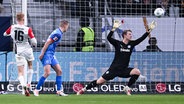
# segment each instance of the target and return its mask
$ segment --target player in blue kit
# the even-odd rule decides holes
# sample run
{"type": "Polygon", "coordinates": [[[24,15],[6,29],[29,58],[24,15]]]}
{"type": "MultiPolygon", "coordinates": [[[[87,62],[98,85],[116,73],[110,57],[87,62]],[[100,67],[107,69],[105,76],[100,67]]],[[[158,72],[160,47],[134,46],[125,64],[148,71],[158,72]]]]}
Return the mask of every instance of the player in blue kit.
{"type": "Polygon", "coordinates": [[[39,92],[40,88],[44,83],[45,79],[49,76],[51,67],[53,68],[56,73],[56,77],[57,95],[62,96],[69,96],[63,92],[63,88],[61,88],[62,84],[62,70],[54,54],[55,52],[55,50],[59,42],[61,41],[63,33],[66,32],[69,26],[69,22],[65,20],[64,20],[60,22],[59,28],[55,29],[50,35],[47,40],[42,49],[39,58],[41,61],[44,67],[44,74],[40,79],[37,85],[35,91],[34,89],[34,94],[35,96],[39,96],[39,92]]]}

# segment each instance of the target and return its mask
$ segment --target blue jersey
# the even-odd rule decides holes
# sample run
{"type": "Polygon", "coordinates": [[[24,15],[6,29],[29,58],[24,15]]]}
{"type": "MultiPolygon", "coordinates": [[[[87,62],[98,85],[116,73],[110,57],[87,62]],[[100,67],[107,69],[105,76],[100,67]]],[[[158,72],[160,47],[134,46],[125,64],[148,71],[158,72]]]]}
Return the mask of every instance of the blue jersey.
{"type": "Polygon", "coordinates": [[[53,41],[53,43],[49,45],[45,53],[45,55],[50,54],[50,55],[54,55],[55,51],[56,48],[60,41],[61,41],[63,33],[58,27],[57,29],[56,29],[49,35],[48,39],[52,39],[53,41]]]}

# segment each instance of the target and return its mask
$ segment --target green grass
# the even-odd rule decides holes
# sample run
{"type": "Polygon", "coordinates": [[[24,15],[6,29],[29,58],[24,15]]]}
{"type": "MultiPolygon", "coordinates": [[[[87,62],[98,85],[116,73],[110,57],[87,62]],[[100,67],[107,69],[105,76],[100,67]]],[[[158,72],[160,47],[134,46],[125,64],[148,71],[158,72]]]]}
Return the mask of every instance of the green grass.
{"type": "Polygon", "coordinates": [[[105,95],[100,94],[100,95],[93,94],[89,95],[84,95],[78,96],[74,95],[70,95],[67,97],[58,96],[49,94],[42,94],[38,97],[36,97],[32,95],[30,97],[26,97],[22,95],[16,95],[10,94],[12,95],[6,94],[8,95],[0,95],[0,104],[184,104],[184,95],[145,95],[134,95],[130,96],[122,95],[109,95],[111,94],[105,95]]]}

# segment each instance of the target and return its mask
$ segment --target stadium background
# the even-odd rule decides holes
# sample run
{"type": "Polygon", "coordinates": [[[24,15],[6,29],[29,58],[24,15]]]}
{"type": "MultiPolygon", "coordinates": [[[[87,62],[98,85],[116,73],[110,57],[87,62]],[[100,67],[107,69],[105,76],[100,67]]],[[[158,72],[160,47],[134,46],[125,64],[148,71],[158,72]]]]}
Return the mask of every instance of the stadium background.
{"type": "MultiPolygon", "coordinates": [[[[67,31],[57,49],[56,55],[63,70],[63,79],[65,83],[64,86],[67,93],[74,93],[73,86],[75,83],[79,83],[83,84],[100,77],[103,72],[107,70],[113,58],[114,50],[113,48],[106,39],[107,34],[112,27],[112,23],[113,19],[124,20],[125,23],[118,30],[113,37],[120,40],[123,38],[120,35],[124,29],[129,29],[133,30],[133,39],[140,37],[145,31],[142,19],[145,15],[150,23],[153,20],[157,21],[158,26],[153,30],[152,35],[157,38],[159,47],[164,51],[162,52],[142,52],[148,44],[148,38],[146,40],[136,47],[131,58],[130,66],[136,67],[140,69],[144,79],[139,79],[138,83],[133,87],[138,89],[138,93],[183,93],[184,87],[184,49],[183,44],[184,36],[183,38],[184,29],[183,31],[184,23],[184,9],[183,0],[27,0],[27,12],[28,26],[32,27],[38,42],[38,47],[34,49],[35,59],[34,64],[34,74],[33,81],[36,82],[43,73],[43,68],[39,60],[38,61],[39,52],[51,31],[58,27],[59,21],[65,19],[71,23],[68,31],[67,31]],[[79,18],[82,16],[87,16],[90,18],[91,26],[95,32],[95,52],[73,52],[74,47],[77,34],[79,30],[79,18]],[[160,18],[156,18],[153,14],[154,9],[158,7],[162,7],[166,9],[165,17],[160,18]],[[143,85],[143,91],[138,87],[143,85]],[[163,91],[159,90],[166,89],[163,91]]],[[[17,86],[17,71],[15,63],[14,55],[11,51],[10,39],[3,38],[3,33],[10,24],[15,22],[15,13],[22,11],[22,0],[3,0],[3,7],[0,14],[1,38],[1,43],[0,77],[0,81],[7,86],[6,80],[13,86],[17,86]]],[[[117,84],[119,91],[115,91],[116,87],[113,87],[113,91],[111,91],[109,86],[106,93],[120,92],[121,86],[125,84],[128,79],[124,79],[116,78],[116,79],[108,83],[111,87],[117,84]]],[[[52,70],[52,73],[47,80],[48,84],[44,85],[49,88],[53,87],[55,78],[52,70]]],[[[52,93],[55,91],[46,89],[45,93],[52,93]]],[[[10,92],[16,92],[14,89],[10,92]]],[[[96,93],[94,90],[92,93],[96,93]]]]}

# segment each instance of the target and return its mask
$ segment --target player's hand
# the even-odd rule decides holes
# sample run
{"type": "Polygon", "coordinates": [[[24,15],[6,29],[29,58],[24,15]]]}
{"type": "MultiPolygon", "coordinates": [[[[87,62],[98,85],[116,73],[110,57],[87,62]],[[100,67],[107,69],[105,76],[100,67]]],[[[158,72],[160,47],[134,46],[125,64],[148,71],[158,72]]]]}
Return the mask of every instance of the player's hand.
{"type": "Polygon", "coordinates": [[[41,61],[44,55],[41,54],[39,57],[39,58],[41,61]]]}
{"type": "Polygon", "coordinates": [[[113,27],[112,31],[115,31],[118,27],[119,29],[119,27],[121,24],[122,23],[118,20],[114,20],[113,27]]]}
{"type": "Polygon", "coordinates": [[[153,20],[149,26],[148,32],[151,32],[156,26],[158,24],[154,21],[153,20]]]}

